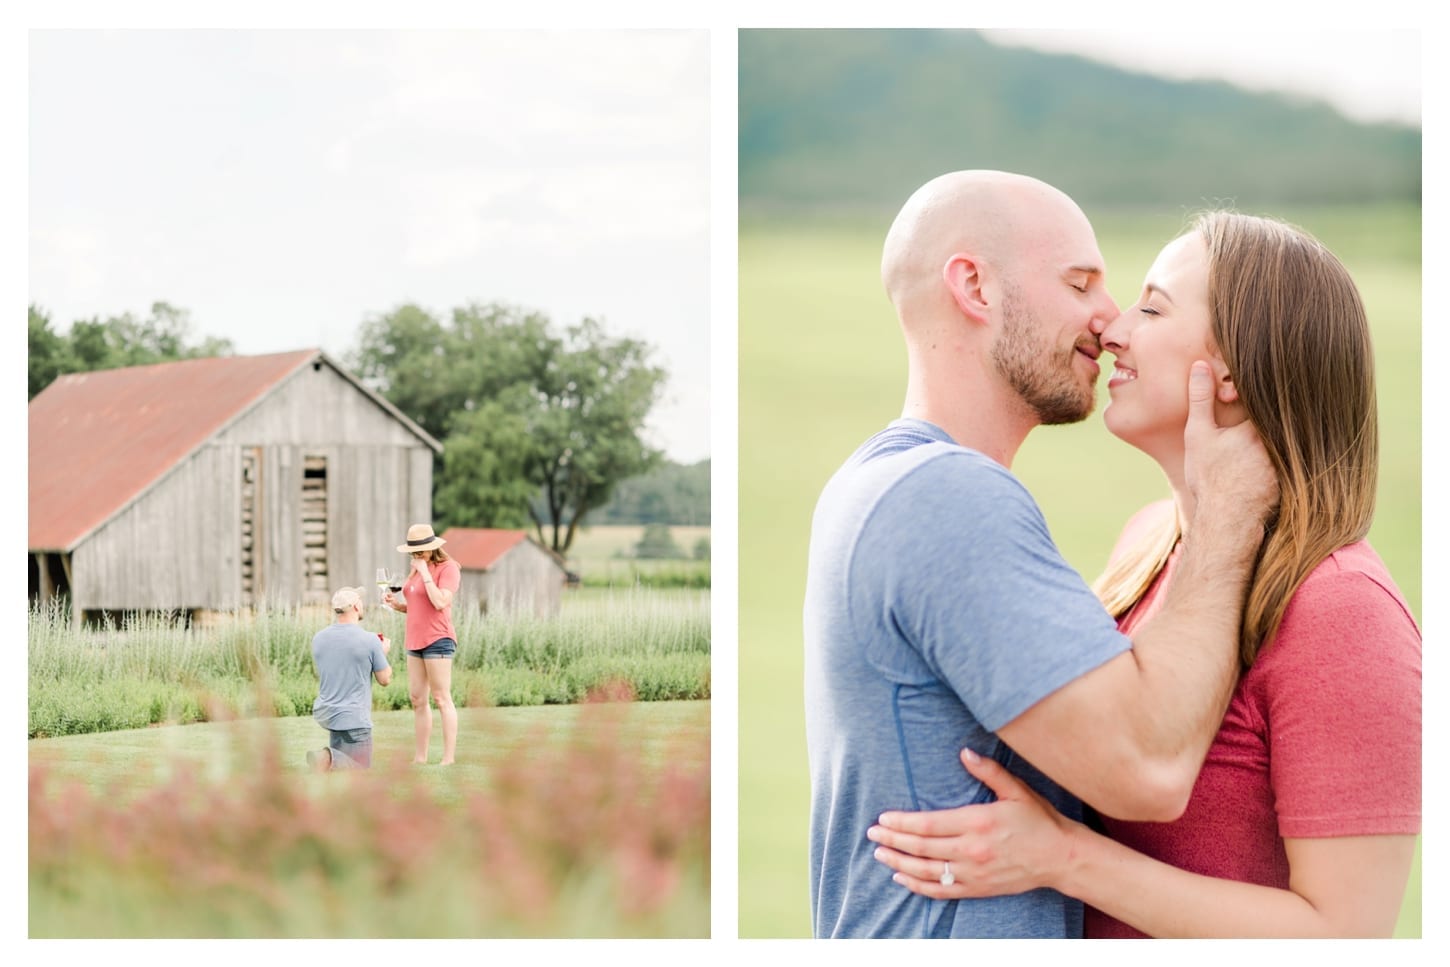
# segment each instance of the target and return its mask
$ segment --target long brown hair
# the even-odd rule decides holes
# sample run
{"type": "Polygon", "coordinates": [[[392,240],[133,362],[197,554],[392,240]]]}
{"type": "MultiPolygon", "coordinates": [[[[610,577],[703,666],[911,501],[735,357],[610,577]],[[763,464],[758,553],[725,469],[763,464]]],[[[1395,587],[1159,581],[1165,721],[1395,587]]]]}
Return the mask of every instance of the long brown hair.
{"type": "MultiPolygon", "coordinates": [[[[1311,235],[1277,220],[1217,210],[1198,216],[1191,229],[1204,237],[1208,254],[1208,297],[1211,337],[1234,380],[1240,402],[1264,443],[1279,480],[1280,504],[1270,520],[1248,591],[1240,633],[1240,659],[1246,667],[1277,630],[1292,595],[1307,575],[1333,551],[1364,538],[1372,521],[1377,483],[1378,433],[1373,353],[1367,317],[1357,289],[1341,262],[1311,235]]],[[[1115,558],[1093,587],[1111,613],[1118,618],[1143,596],[1182,533],[1175,514],[1115,558]]]]}

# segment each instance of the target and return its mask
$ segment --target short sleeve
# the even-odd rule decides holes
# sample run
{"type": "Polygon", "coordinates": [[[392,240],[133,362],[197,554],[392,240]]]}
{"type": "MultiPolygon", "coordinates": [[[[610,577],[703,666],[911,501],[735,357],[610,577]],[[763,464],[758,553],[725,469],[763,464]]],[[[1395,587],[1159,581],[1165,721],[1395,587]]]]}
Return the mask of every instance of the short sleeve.
{"type": "Polygon", "coordinates": [[[376,672],[384,670],[390,667],[384,651],[382,641],[374,636],[372,643],[371,655],[372,661],[372,671],[376,672]]]}
{"type": "Polygon", "coordinates": [[[923,464],[902,480],[874,514],[857,553],[880,555],[886,594],[883,618],[918,652],[935,675],[955,692],[985,729],[996,731],[1047,695],[1131,647],[1082,578],[1059,554],[1040,511],[1023,486],[1002,467],[976,455],[948,452],[923,464]]]}
{"type": "Polygon", "coordinates": [[[1312,575],[1294,596],[1275,641],[1266,648],[1257,663],[1256,703],[1266,710],[1270,770],[1281,836],[1289,838],[1418,833],[1421,819],[1421,636],[1413,621],[1393,596],[1362,572],[1347,571],[1312,575]]]}
{"type": "Polygon", "coordinates": [[[459,589],[461,582],[461,570],[459,565],[454,559],[443,562],[436,579],[437,586],[441,589],[455,592],[459,589]]]}

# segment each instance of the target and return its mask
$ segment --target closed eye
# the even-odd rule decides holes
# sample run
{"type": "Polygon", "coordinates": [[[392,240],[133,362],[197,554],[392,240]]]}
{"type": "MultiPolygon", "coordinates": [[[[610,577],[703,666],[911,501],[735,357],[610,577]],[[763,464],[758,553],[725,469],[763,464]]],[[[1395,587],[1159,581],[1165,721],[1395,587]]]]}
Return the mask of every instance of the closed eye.
{"type": "Polygon", "coordinates": [[[1156,316],[1160,315],[1159,311],[1150,306],[1142,306],[1139,311],[1144,314],[1152,316],[1156,316]]]}

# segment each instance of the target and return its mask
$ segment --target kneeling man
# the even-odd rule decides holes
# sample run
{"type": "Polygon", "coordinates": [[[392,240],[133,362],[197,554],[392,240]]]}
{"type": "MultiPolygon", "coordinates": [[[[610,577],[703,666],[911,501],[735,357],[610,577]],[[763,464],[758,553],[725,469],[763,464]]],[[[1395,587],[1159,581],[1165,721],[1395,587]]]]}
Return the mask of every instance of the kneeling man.
{"type": "Polygon", "coordinates": [[[332,599],[335,622],[315,634],[311,650],[320,682],[313,710],[315,720],[330,733],[328,748],[306,752],[308,765],[319,771],[369,768],[372,754],[371,679],[386,687],[391,680],[391,671],[386,655],[392,643],[384,635],[368,631],[360,625],[363,607],[362,588],[344,588],[337,591],[332,599]]]}

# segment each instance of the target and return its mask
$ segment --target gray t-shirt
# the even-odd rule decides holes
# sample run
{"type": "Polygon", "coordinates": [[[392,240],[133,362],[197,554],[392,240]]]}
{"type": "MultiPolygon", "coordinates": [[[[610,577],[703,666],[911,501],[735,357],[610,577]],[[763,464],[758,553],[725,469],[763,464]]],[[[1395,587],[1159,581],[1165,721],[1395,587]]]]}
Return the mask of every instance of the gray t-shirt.
{"type": "Polygon", "coordinates": [[[373,727],[370,715],[372,695],[371,687],[373,673],[390,667],[377,634],[355,623],[334,623],[317,632],[312,641],[312,653],[320,681],[319,692],[313,708],[314,719],[323,727],[335,731],[373,727]]]}
{"type": "Polygon", "coordinates": [[[817,937],[1080,937],[1082,904],[1048,889],[991,899],[940,901],[918,896],[891,881],[892,870],[875,860],[866,832],[883,810],[938,810],[993,799],[991,792],[963,769],[958,754],[964,746],[997,759],[1071,818],[1081,816],[1081,804],[1010,749],[993,734],[1043,697],[1131,647],[1079,574],[1063,560],[1032,497],[1008,470],[982,454],[956,445],[938,426],[903,418],[866,442],[826,484],[813,519],[804,610],[806,731],[812,785],[810,866],[814,929],[817,937]]]}

